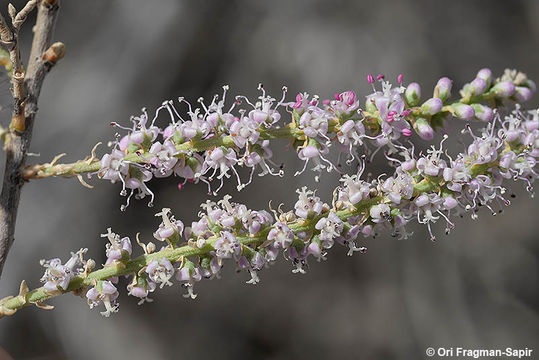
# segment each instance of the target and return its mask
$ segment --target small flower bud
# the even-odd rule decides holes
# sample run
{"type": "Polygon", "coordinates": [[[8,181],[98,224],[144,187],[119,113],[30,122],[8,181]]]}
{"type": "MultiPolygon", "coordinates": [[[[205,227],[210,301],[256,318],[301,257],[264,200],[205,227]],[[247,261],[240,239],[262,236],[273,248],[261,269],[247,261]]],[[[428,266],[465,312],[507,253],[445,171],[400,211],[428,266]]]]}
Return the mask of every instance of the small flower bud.
{"type": "Polygon", "coordinates": [[[533,94],[532,90],[526,87],[516,86],[515,88],[515,92],[513,96],[514,99],[519,102],[524,102],[530,100],[533,94]]]}
{"type": "Polygon", "coordinates": [[[423,194],[419,196],[414,200],[414,204],[419,207],[422,207],[428,204],[429,203],[429,199],[428,195],[424,194],[423,194]]]}
{"type": "Polygon", "coordinates": [[[423,114],[431,116],[436,114],[440,112],[443,106],[443,103],[441,99],[437,98],[431,98],[426,101],[422,104],[421,109],[421,110],[423,114]]]}
{"type": "Polygon", "coordinates": [[[88,259],[86,262],[86,263],[85,267],[89,270],[93,270],[95,268],[96,264],[95,260],[92,259],[88,259]]]}
{"type": "Polygon", "coordinates": [[[319,244],[315,242],[313,242],[309,244],[308,249],[308,253],[313,255],[313,256],[317,258],[321,256],[322,250],[319,244]]]}
{"type": "Polygon", "coordinates": [[[402,170],[407,171],[411,171],[414,169],[415,169],[416,162],[415,159],[412,159],[402,162],[401,166],[402,170]]]}
{"type": "Polygon", "coordinates": [[[487,88],[490,87],[492,80],[492,72],[491,70],[487,68],[483,68],[477,73],[476,78],[483,79],[486,83],[487,88]]]}
{"type": "Polygon", "coordinates": [[[438,82],[435,88],[434,93],[434,97],[441,99],[443,103],[444,102],[448,100],[451,95],[452,82],[453,81],[446,77],[442,77],[438,82]]]}
{"type": "Polygon", "coordinates": [[[491,91],[496,97],[505,98],[507,98],[513,95],[515,91],[515,86],[512,82],[508,81],[503,81],[505,82],[500,82],[494,85],[491,91]]]}
{"type": "MultiPolygon", "coordinates": [[[[512,151],[501,156],[499,163],[500,167],[505,168],[510,168],[513,164],[516,157],[514,153],[512,151]]],[[[513,141],[516,139],[514,138],[510,140],[507,141],[513,141]]]]}
{"type": "Polygon", "coordinates": [[[536,91],[536,86],[535,82],[529,79],[527,79],[525,86],[526,86],[533,92],[531,93],[535,93],[536,91]]]}
{"type": "Polygon", "coordinates": [[[444,200],[443,205],[446,210],[448,210],[452,209],[458,205],[458,202],[451,196],[447,196],[444,200]]]}
{"type": "Polygon", "coordinates": [[[429,123],[427,119],[423,118],[419,118],[415,121],[414,126],[414,128],[418,135],[424,140],[429,141],[433,139],[434,137],[434,131],[432,127],[429,123]]]}
{"type": "Polygon", "coordinates": [[[469,121],[473,119],[475,115],[475,112],[473,108],[469,105],[464,104],[460,103],[457,103],[452,105],[452,107],[454,111],[454,116],[462,120],[469,121]]]}
{"type": "Polygon", "coordinates": [[[309,145],[302,149],[303,156],[306,158],[311,158],[316,157],[319,155],[319,151],[318,150],[315,146],[311,145],[309,145]]]}
{"type": "Polygon", "coordinates": [[[372,225],[365,225],[361,230],[362,234],[366,236],[369,236],[372,232],[373,228],[372,225]]]}
{"type": "Polygon", "coordinates": [[[473,104],[471,105],[475,113],[475,118],[483,122],[490,122],[493,118],[493,111],[490,107],[480,104],[473,104]]]}
{"type": "Polygon", "coordinates": [[[480,95],[484,93],[487,87],[487,84],[485,80],[480,78],[475,78],[469,85],[468,90],[472,96],[476,96],[480,95]]]}
{"type": "Polygon", "coordinates": [[[156,246],[153,242],[149,242],[146,246],[146,250],[147,254],[151,254],[152,253],[156,250],[156,246]]]}
{"type": "Polygon", "coordinates": [[[404,95],[405,99],[409,106],[415,106],[419,105],[421,97],[421,89],[419,84],[414,82],[410,84],[409,84],[406,90],[404,95]]]}

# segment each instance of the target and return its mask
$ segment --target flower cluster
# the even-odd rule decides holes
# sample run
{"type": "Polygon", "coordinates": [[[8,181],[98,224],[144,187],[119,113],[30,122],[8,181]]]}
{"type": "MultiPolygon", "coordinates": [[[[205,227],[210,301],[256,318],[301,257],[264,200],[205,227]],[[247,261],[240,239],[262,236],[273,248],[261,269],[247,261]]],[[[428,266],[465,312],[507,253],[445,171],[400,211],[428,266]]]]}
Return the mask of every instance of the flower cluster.
{"type": "Polygon", "coordinates": [[[44,284],[44,288],[48,291],[66,291],[72,278],[82,272],[83,259],[82,258],[83,255],[88,249],[82,249],[77,252],[71,254],[71,257],[64,265],[59,258],[48,260],[41,260],[40,264],[46,268],[45,272],[40,281],[44,284]]]}
{"type": "Polygon", "coordinates": [[[215,194],[222,188],[224,179],[235,176],[238,190],[250,184],[257,168],[260,176],[268,174],[281,176],[283,172],[272,159],[270,139],[282,137],[291,139],[298,156],[304,163],[303,167],[296,175],[302,174],[310,163],[314,164],[313,170],[319,174],[324,171],[341,173],[340,166],[329,160],[327,155],[331,146],[336,143],[340,153],[346,154],[348,164],[364,155],[373,157],[382,147],[388,147],[388,154],[397,153],[402,139],[411,137],[414,130],[422,140],[431,141],[434,136],[434,128],[442,126],[445,119],[451,116],[468,121],[475,119],[485,122],[492,122],[494,111],[491,105],[498,106],[510,100],[522,102],[528,100],[535,91],[535,84],[522,73],[508,71],[500,78],[494,79],[489,69],[481,69],[473,81],[463,87],[459,101],[449,102],[453,81],[444,77],[438,81],[431,98],[421,102],[421,87],[416,82],[404,87],[402,73],[397,80],[396,88],[382,75],[367,77],[367,83],[372,84],[373,92],[366,96],[365,109],[360,109],[361,99],[351,90],[335,94],[333,99],[324,99],[304,93],[298,93],[295,102],[286,101],[286,86],[279,101],[266,94],[262,85],[258,86],[261,94],[254,102],[243,96],[237,96],[229,108],[225,107],[228,86],[223,87],[222,97],[215,96],[208,106],[199,98],[199,107],[195,108],[181,97],[178,104],[187,106],[187,115],[181,115],[173,101],[165,101],[151,117],[144,108],[141,116],[131,118],[132,126],[127,128],[115,122],[111,125],[128,132],[124,135],[117,134],[116,140],[110,143],[112,150],[101,158],[97,175],[101,178],[122,184],[121,196],[128,196],[123,211],[129,203],[132,196],[139,198],[150,197],[149,207],[153,205],[154,195],[147,184],[154,177],[178,176],[184,179],[177,185],[181,189],[188,182],[205,182],[209,193],[215,194]],[[242,180],[237,167],[251,168],[247,182],[242,180]],[[169,121],[165,127],[158,127],[161,112],[167,114],[169,121]],[[281,112],[289,113],[291,121],[285,124],[281,121],[281,112]],[[210,183],[216,179],[221,182],[213,191],[210,183]],[[379,91],[373,84],[380,81],[379,91]],[[360,146],[364,151],[358,152],[360,146]]]}
{"type": "Polygon", "coordinates": [[[157,289],[173,285],[174,280],[187,290],[185,297],[195,298],[194,286],[199,281],[218,277],[226,261],[233,261],[238,270],[250,274],[247,283],[256,284],[260,281],[259,272],[277,259],[279,252],[292,262],[293,273],[305,273],[310,259],[325,260],[327,252],[337,243],[343,246],[349,255],[366,252],[363,239],[385,232],[400,238],[410,237],[407,225],[414,220],[427,227],[431,240],[436,240],[432,225],[439,220],[444,221],[447,234],[454,226],[451,217],[468,213],[475,220],[481,207],[487,208],[494,215],[511,202],[505,197],[507,191],[503,182],[508,179],[524,181],[529,192],[533,192],[532,183],[537,177],[536,165],[539,154],[539,110],[525,112],[518,106],[506,116],[495,113],[492,120],[476,135],[468,125],[463,131],[471,136],[471,143],[464,151],[451,158],[444,149],[445,135],[439,145],[415,156],[413,149],[396,144],[397,153],[389,159],[395,170],[392,176],[383,176],[373,179],[363,177],[365,161],[361,159],[358,173],[352,176],[344,175],[334,193],[331,205],[322,201],[314,192],[304,187],[297,191],[298,198],[292,211],[272,210],[250,210],[245,205],[232,202],[228,194],[219,202],[208,201],[200,207],[199,220],[186,227],[165,208],[157,214],[162,221],[154,235],[155,239],[166,244],[158,251],[153,243],[144,244],[137,240],[144,250],[144,255],[131,260],[131,241],[128,237],[121,238],[110,230],[104,235],[109,241],[106,247],[107,260],[103,268],[88,275],[81,270],[83,249],[75,255],[63,266],[58,258],[45,262],[44,293],[48,295],[66,291],[71,280],[77,275],[88,287],[86,296],[91,307],[101,304],[106,308],[102,315],[108,316],[118,310],[118,282],[121,275],[130,277],[127,288],[129,294],[139,299],[139,303],[153,301],[147,296],[157,289]]]}
{"type": "Polygon", "coordinates": [[[183,178],[180,188],[188,181],[210,183],[216,178],[220,180],[219,191],[226,177],[236,176],[239,190],[251,182],[256,167],[264,174],[281,175],[283,170],[276,170],[269,144],[273,138],[288,138],[304,165],[301,174],[312,161],[315,171],[341,171],[326,157],[333,143],[347,156],[347,163],[357,162],[357,174],[343,174],[330,202],[326,203],[312,189],[300,188],[293,210],[251,210],[244,205],[232,202],[229,194],[216,202],[208,200],[202,207],[198,220],[186,227],[166,208],[156,214],[162,221],[152,236],[163,245],[159,250],[153,242],[143,243],[135,238],[145,253],[133,259],[132,240],[109,231],[101,236],[108,240],[105,249],[106,261],[101,269],[93,270],[96,261],[83,259],[85,248],[74,254],[64,265],[60,259],[44,261],[43,287],[28,292],[23,282],[21,296],[0,299],[0,314],[10,314],[29,303],[43,305],[41,301],[70,290],[85,295],[91,308],[103,304],[105,317],[118,310],[118,286],[123,277],[128,277],[127,293],[139,299],[139,304],[153,301],[148,296],[157,289],[178,283],[186,290],[185,297],[195,298],[194,286],[203,279],[218,278],[225,263],[233,261],[238,270],[248,273],[247,283],[258,284],[260,271],[276,260],[280,251],[291,262],[293,273],[305,273],[311,260],[324,261],[329,249],[339,243],[349,255],[366,252],[365,239],[384,232],[404,240],[411,235],[408,224],[415,221],[426,226],[431,240],[436,240],[434,222],[443,221],[447,235],[454,226],[453,217],[468,214],[475,220],[483,207],[495,215],[508,205],[506,180],[523,181],[532,197],[539,153],[539,110],[524,111],[519,103],[528,100],[535,91],[535,84],[522,73],[508,70],[496,80],[489,69],[482,69],[460,92],[460,99],[450,102],[452,83],[447,77],[439,80],[430,99],[421,101],[421,87],[415,82],[404,87],[402,75],[397,78],[398,86],[394,87],[382,75],[366,77],[374,92],[366,96],[365,109],[360,109],[360,100],[352,90],[338,93],[330,100],[300,92],[294,102],[286,102],[286,88],[278,102],[260,87],[261,95],[255,103],[240,95],[225,111],[226,87],[220,100],[216,95],[207,107],[201,98],[199,108],[194,109],[184,100],[188,110],[185,119],[171,101],[164,102],[151,119],[144,109],[141,117],[133,117],[131,129],[114,124],[128,132],[111,143],[112,150],[94,166],[94,157],[72,164],[45,164],[33,172],[36,176],[75,175],[92,171],[102,178],[122,183],[121,195],[128,196],[126,207],[132,197],[154,196],[146,184],[154,177],[178,176],[183,178]],[[464,150],[452,158],[444,148],[445,134],[439,144],[417,153],[409,139],[415,132],[423,140],[432,141],[436,130],[449,116],[466,121],[462,133],[472,138],[464,150]],[[394,170],[392,175],[364,176],[365,165],[384,147],[382,152],[394,170]],[[252,168],[249,181],[242,183],[237,166],[252,168]],[[158,126],[160,112],[167,113],[171,121],[164,129],[158,126]],[[517,102],[513,111],[506,113],[500,109],[511,101],[517,102]],[[473,130],[468,121],[476,119],[485,127],[473,130]],[[283,125],[280,110],[289,113],[291,121],[283,125]],[[379,91],[373,84],[380,82],[379,91]]]}

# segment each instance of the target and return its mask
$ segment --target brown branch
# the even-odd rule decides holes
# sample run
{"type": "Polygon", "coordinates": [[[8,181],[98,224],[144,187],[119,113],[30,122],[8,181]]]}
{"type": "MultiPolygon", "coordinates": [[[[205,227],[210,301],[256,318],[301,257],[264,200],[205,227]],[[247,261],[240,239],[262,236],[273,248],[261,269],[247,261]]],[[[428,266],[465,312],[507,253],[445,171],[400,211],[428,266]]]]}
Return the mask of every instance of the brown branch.
{"type": "MultiPolygon", "coordinates": [[[[20,132],[13,128],[9,140],[5,145],[6,151],[6,159],[3,183],[0,195],[0,275],[9,250],[14,241],[14,232],[21,189],[24,181],[21,174],[21,170],[25,164],[27,152],[30,144],[34,120],[38,107],[38,101],[44,77],[54,64],[43,59],[43,55],[50,47],[56,19],[58,12],[58,4],[54,1],[43,0],[39,3],[36,23],[34,27],[34,36],[28,66],[23,84],[26,92],[22,113],[18,114],[17,103],[13,112],[13,116],[22,115],[23,126],[20,132]]],[[[18,14],[23,13],[22,21],[26,17],[29,4],[18,14]]],[[[18,19],[16,15],[11,18],[18,19]]],[[[32,0],[28,3],[35,2],[32,0]]],[[[1,22],[5,23],[2,18],[1,22]]]]}

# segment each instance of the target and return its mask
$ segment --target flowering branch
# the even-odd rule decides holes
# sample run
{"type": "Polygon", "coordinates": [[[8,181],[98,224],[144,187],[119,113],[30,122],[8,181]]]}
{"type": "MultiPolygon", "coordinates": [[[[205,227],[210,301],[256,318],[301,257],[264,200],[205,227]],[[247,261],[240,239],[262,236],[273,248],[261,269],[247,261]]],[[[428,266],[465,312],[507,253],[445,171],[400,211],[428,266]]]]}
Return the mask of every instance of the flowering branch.
{"type": "MultiPolygon", "coordinates": [[[[310,160],[315,163],[315,171],[341,171],[325,157],[332,143],[337,143],[343,152],[348,154],[348,164],[358,157],[357,147],[363,146],[367,154],[376,154],[381,147],[388,147],[390,153],[394,152],[399,138],[412,136],[412,129],[423,139],[429,141],[434,138],[434,129],[443,127],[444,120],[452,116],[467,121],[475,119],[484,122],[492,121],[494,109],[511,100],[521,102],[528,100],[535,90],[535,84],[522,73],[507,70],[501,78],[494,79],[489,69],[481,69],[473,81],[464,86],[457,101],[450,102],[452,82],[449,78],[439,79],[432,98],[421,103],[421,87],[416,83],[402,86],[402,74],[398,78],[398,87],[394,88],[380,74],[377,78],[382,84],[382,91],[377,91],[373,84],[373,93],[367,96],[365,110],[359,109],[360,101],[352,90],[337,94],[333,100],[320,100],[305,93],[298,94],[295,102],[285,102],[286,87],[279,102],[266,94],[261,85],[262,94],[254,104],[244,96],[236,96],[236,100],[228,111],[224,110],[227,86],[220,101],[216,95],[208,107],[200,98],[201,108],[194,109],[181,97],[178,102],[188,104],[188,120],[184,120],[171,101],[165,101],[150,119],[145,109],[140,117],[132,117],[133,128],[126,128],[116,123],[111,124],[129,133],[111,143],[113,150],[98,160],[93,149],[91,157],[69,164],[58,164],[58,156],[50,163],[27,166],[22,173],[26,180],[54,176],[76,176],[86,185],[80,174],[95,175],[113,182],[122,182],[122,195],[127,196],[127,189],[131,190],[126,206],[135,191],[138,199],[150,195],[152,199],[148,205],[153,205],[153,194],[146,184],[153,177],[176,175],[184,178],[180,188],[187,182],[206,182],[210,193],[217,193],[230,170],[236,175],[239,191],[251,182],[256,167],[260,167],[262,174],[282,175],[282,171],[274,171],[269,139],[289,139],[305,164],[302,173],[310,160]],[[245,166],[251,169],[249,181],[243,184],[234,166],[245,166]],[[166,128],[159,128],[156,124],[161,110],[169,114],[170,122],[166,128]],[[291,115],[291,121],[279,126],[279,107],[284,107],[291,115]],[[217,191],[211,191],[210,182],[216,178],[222,181],[217,191]],[[233,113],[244,102],[251,108],[250,112],[242,108],[233,113]],[[367,146],[367,142],[373,143],[374,151],[367,146]]],[[[368,83],[374,84],[375,78],[369,74],[368,83]]]]}
{"type": "Polygon", "coordinates": [[[102,303],[105,308],[103,315],[107,316],[118,310],[118,276],[132,276],[127,288],[130,294],[140,299],[139,303],[153,301],[147,296],[159,286],[172,285],[170,279],[174,276],[188,290],[186,297],[195,298],[194,284],[204,278],[218,277],[225,259],[233,259],[240,270],[247,270],[252,277],[247,283],[255,284],[259,282],[258,272],[266,265],[275,261],[280,250],[295,264],[294,273],[305,273],[309,256],[321,261],[325,259],[326,252],[336,242],[348,248],[348,255],[366,250],[355,243],[359,235],[374,236],[379,231],[387,231],[396,236],[407,238],[406,224],[414,220],[426,225],[434,241],[431,225],[441,218],[446,222],[446,234],[453,226],[451,215],[468,212],[475,220],[479,207],[484,206],[496,215],[492,202],[508,206],[511,202],[503,197],[506,192],[502,182],[506,179],[520,179],[527,184],[528,191],[532,192],[531,183],[539,176],[535,170],[536,160],[539,155],[539,109],[525,113],[518,108],[503,118],[498,114],[481,132],[481,136],[475,136],[469,126],[465,129],[473,138],[466,151],[451,159],[444,151],[441,144],[416,157],[410,148],[401,147],[397,158],[387,158],[396,169],[392,177],[361,180],[365,163],[361,160],[357,175],[341,177],[341,185],[335,189],[331,206],[322,202],[314,192],[301,188],[293,212],[272,211],[275,219],[266,211],[253,211],[240,204],[231,203],[228,195],[217,203],[209,201],[201,206],[206,211],[199,214],[200,219],[187,229],[165,209],[156,215],[163,219],[154,235],[155,239],[168,244],[159,251],[153,243],[143,244],[137,239],[145,254],[131,260],[132,249],[129,237],[121,238],[110,230],[101,236],[109,240],[106,249],[107,260],[103,268],[92,272],[96,262],[83,259],[84,249],[74,254],[64,266],[59,258],[41,262],[47,268],[42,279],[44,286],[29,292],[24,281],[19,295],[0,300],[0,315],[10,315],[20,308],[33,304],[44,307],[43,301],[66,292],[85,295],[91,308],[102,303]],[[188,240],[186,245],[178,246],[182,234],[188,240]]]}
{"type": "MultiPolygon", "coordinates": [[[[77,276],[72,279],[66,289],[61,291],[50,291],[42,287],[26,293],[25,297],[10,297],[2,300],[0,304],[0,315],[9,315],[10,310],[16,310],[25,306],[43,302],[43,301],[60,294],[77,290],[86,286],[94,286],[97,281],[109,279],[113,277],[137,273],[142,269],[154,261],[158,261],[164,258],[173,263],[180,261],[186,257],[206,255],[215,250],[215,244],[219,239],[216,235],[207,239],[204,246],[199,248],[188,245],[175,248],[169,248],[153,253],[143,255],[124,263],[115,263],[93,272],[77,276]]],[[[267,228],[256,236],[238,236],[236,239],[241,245],[258,247],[266,240],[271,228],[267,228]]],[[[336,214],[343,220],[358,214],[369,206],[379,201],[379,197],[364,202],[351,211],[347,210],[340,211],[336,214]]],[[[313,229],[315,222],[324,216],[319,216],[310,221],[300,222],[289,224],[289,228],[294,231],[299,232],[313,229]]]]}
{"type": "Polygon", "coordinates": [[[24,167],[31,138],[34,119],[37,111],[37,105],[44,77],[54,64],[42,58],[42,54],[46,53],[50,45],[58,9],[57,1],[47,0],[31,0],[17,13],[14,7],[10,4],[9,11],[12,21],[12,28],[8,25],[3,16],[0,15],[0,39],[10,53],[10,60],[13,67],[12,78],[12,91],[15,102],[10,129],[10,133],[5,136],[6,142],[4,146],[6,154],[6,159],[3,183],[0,195],[0,275],[9,250],[14,240],[14,233],[20,194],[23,182],[21,171],[24,167]],[[34,36],[27,71],[24,70],[20,57],[18,45],[18,31],[29,13],[37,6],[38,10],[36,23],[34,27],[34,36]]]}

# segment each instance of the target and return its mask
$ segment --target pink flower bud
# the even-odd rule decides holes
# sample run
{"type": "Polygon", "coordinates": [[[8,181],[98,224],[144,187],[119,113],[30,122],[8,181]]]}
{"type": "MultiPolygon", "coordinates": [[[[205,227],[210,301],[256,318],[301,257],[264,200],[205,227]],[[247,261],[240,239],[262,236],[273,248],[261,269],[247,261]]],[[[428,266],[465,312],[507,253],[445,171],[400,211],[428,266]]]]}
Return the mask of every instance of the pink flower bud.
{"type": "Polygon", "coordinates": [[[475,114],[475,118],[483,122],[488,122],[492,121],[493,117],[494,116],[493,111],[490,107],[480,104],[473,104],[471,105],[474,110],[475,114]]]}
{"type": "Polygon", "coordinates": [[[311,254],[316,257],[320,257],[321,253],[321,249],[318,243],[313,242],[309,244],[308,249],[308,253],[311,254]]]}
{"type": "Polygon", "coordinates": [[[365,225],[361,230],[362,233],[366,236],[370,235],[372,232],[372,225],[365,225]]]}
{"type": "Polygon", "coordinates": [[[530,100],[533,94],[532,90],[526,87],[517,86],[516,88],[515,86],[515,92],[513,96],[516,101],[520,102],[524,102],[530,100]]]}
{"type": "Polygon", "coordinates": [[[448,100],[451,95],[452,84],[452,80],[446,77],[442,77],[444,78],[439,79],[435,88],[434,93],[434,97],[441,99],[443,103],[444,102],[448,100]]]}
{"type": "Polygon", "coordinates": [[[475,96],[483,94],[487,87],[487,84],[485,80],[480,78],[476,78],[470,83],[469,87],[469,91],[471,91],[472,95],[476,95],[475,96]]]}
{"type": "Polygon", "coordinates": [[[492,79],[492,72],[491,70],[487,68],[483,68],[477,73],[476,78],[479,78],[485,80],[487,87],[489,87],[491,83],[492,79]]]}
{"type": "Polygon", "coordinates": [[[421,88],[419,84],[414,82],[410,84],[409,84],[405,91],[404,97],[409,106],[416,106],[419,104],[421,97],[421,88]]]}
{"type": "Polygon", "coordinates": [[[433,139],[434,137],[434,131],[432,127],[429,123],[425,118],[418,118],[414,124],[414,128],[419,136],[424,140],[429,141],[433,139]]]}
{"type": "Polygon", "coordinates": [[[317,148],[316,147],[312,145],[309,145],[302,149],[303,155],[306,158],[311,158],[319,156],[319,152],[317,148]]]}
{"type": "Polygon", "coordinates": [[[421,207],[426,205],[429,203],[429,199],[427,195],[423,194],[419,196],[414,200],[414,204],[419,207],[421,207]]]}
{"type": "Polygon", "coordinates": [[[457,103],[453,105],[454,113],[454,115],[458,118],[462,120],[469,121],[473,119],[474,119],[475,113],[474,109],[469,105],[460,103],[457,103]]]}
{"type": "Polygon", "coordinates": [[[249,117],[253,120],[258,123],[263,123],[268,118],[268,114],[266,112],[259,110],[253,110],[249,112],[249,117]]]}
{"type": "Polygon", "coordinates": [[[424,102],[421,107],[421,111],[426,115],[431,116],[436,114],[440,112],[443,106],[443,103],[441,99],[437,98],[431,98],[424,102]]]}
{"type": "Polygon", "coordinates": [[[515,91],[515,86],[512,82],[508,81],[503,81],[505,82],[500,82],[494,85],[494,87],[490,90],[498,97],[503,98],[507,98],[513,95],[515,91]]]}
{"type": "Polygon", "coordinates": [[[455,208],[458,204],[458,202],[451,196],[447,196],[444,200],[443,207],[448,210],[455,208]]]}
{"type": "MultiPolygon", "coordinates": [[[[404,171],[413,171],[411,170],[415,169],[415,160],[413,159],[412,159],[402,162],[401,167],[404,171]]],[[[407,130],[409,130],[411,134],[411,132],[408,128],[407,130]]]]}

